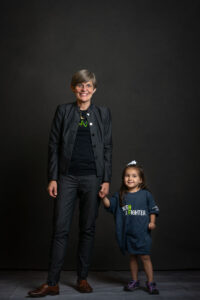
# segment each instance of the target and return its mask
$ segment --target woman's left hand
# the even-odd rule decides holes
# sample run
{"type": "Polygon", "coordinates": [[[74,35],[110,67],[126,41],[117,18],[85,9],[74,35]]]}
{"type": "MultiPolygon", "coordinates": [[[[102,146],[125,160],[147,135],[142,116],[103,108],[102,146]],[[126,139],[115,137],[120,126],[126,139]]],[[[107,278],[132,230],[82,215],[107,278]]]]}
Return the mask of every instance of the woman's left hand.
{"type": "Polygon", "coordinates": [[[108,195],[109,191],[109,182],[105,182],[101,184],[101,190],[99,191],[99,195],[102,199],[103,198],[107,195],[108,195]]]}

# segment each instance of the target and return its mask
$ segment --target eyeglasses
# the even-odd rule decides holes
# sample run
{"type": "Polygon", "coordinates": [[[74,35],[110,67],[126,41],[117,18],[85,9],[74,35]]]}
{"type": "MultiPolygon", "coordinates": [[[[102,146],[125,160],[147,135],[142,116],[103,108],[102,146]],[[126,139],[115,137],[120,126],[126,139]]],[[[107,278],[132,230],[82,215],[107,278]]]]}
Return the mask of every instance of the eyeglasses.
{"type": "Polygon", "coordinates": [[[90,83],[78,83],[76,86],[76,88],[81,89],[85,88],[89,89],[93,88],[93,85],[90,83]]]}

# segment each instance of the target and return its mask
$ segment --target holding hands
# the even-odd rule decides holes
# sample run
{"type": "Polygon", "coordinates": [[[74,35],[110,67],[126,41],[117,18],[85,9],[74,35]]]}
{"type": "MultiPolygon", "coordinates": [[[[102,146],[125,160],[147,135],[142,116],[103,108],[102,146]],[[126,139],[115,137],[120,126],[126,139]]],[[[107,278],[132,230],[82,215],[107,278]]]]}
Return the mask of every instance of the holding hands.
{"type": "Polygon", "coordinates": [[[102,200],[109,192],[109,182],[105,182],[101,184],[101,190],[99,192],[99,196],[102,200]]]}
{"type": "Polygon", "coordinates": [[[101,190],[99,192],[99,196],[102,200],[105,207],[108,207],[106,208],[110,207],[110,201],[106,196],[109,192],[109,184],[108,182],[104,182],[101,186],[101,190]]]}

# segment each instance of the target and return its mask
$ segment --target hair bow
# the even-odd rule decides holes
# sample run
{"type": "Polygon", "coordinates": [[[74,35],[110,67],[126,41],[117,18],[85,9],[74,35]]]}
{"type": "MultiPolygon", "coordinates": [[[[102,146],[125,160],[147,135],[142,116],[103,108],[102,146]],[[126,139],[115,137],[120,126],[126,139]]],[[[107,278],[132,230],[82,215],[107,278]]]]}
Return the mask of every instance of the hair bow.
{"type": "Polygon", "coordinates": [[[127,166],[132,165],[136,165],[138,163],[134,160],[132,161],[127,164],[127,166]]]}

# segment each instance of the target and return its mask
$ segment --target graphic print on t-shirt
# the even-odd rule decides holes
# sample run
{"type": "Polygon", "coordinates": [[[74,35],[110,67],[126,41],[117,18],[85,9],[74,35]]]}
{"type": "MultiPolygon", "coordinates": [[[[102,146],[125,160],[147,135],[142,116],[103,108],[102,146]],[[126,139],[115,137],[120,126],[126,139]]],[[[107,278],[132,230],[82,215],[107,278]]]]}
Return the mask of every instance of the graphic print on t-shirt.
{"type": "Polygon", "coordinates": [[[136,210],[132,209],[132,205],[130,204],[123,206],[122,209],[126,217],[128,215],[133,215],[146,216],[146,210],[136,210]]]}

